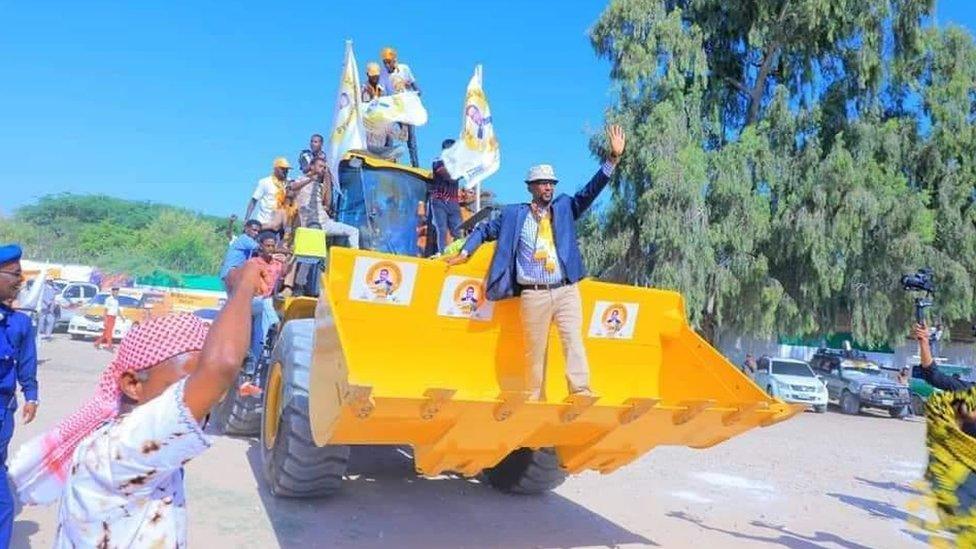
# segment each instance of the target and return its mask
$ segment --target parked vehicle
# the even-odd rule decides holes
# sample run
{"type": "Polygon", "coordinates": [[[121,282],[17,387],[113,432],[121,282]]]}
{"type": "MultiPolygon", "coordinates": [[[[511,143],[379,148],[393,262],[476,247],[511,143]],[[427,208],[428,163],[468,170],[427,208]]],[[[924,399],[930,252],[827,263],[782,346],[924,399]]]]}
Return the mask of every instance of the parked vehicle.
{"type": "MultiPolygon", "coordinates": [[[[67,325],[72,317],[92,299],[98,292],[98,287],[94,284],[82,282],[73,282],[57,279],[51,281],[56,291],[55,300],[55,327],[62,327],[67,325]]],[[[30,279],[25,285],[25,290],[29,292],[37,279],[30,279]]]]}
{"type": "Polygon", "coordinates": [[[828,393],[825,385],[814,373],[807,363],[800,360],[780,358],[761,357],[757,363],[757,367],[754,377],[755,383],[766,390],[769,395],[791,403],[796,403],[811,406],[815,412],[822,413],[826,412],[828,401],[828,393]]]}
{"type": "MultiPolygon", "coordinates": [[[[68,327],[68,332],[74,340],[88,337],[97,337],[101,335],[104,328],[105,301],[110,293],[100,293],[94,297],[81,313],[73,316],[68,327]]],[[[139,293],[131,293],[125,294],[120,293],[118,297],[121,318],[117,318],[113,331],[113,339],[120,340],[127,332],[133,326],[148,318],[150,305],[146,303],[145,296],[139,293]]]]}
{"type": "Polygon", "coordinates": [[[82,282],[61,282],[55,281],[55,286],[59,287],[59,291],[55,298],[56,306],[55,314],[56,316],[55,326],[66,326],[70,324],[71,319],[75,317],[99,292],[99,288],[94,284],[82,282]]]}
{"type": "Polygon", "coordinates": [[[879,365],[871,361],[862,353],[855,351],[823,349],[817,351],[811,360],[811,366],[827,386],[829,401],[838,403],[843,413],[854,415],[859,413],[862,408],[873,408],[886,410],[894,418],[904,417],[909,411],[910,399],[909,388],[886,377],[879,365]]]}
{"type": "MultiPolygon", "coordinates": [[[[925,409],[925,403],[932,394],[941,391],[933,387],[921,377],[921,373],[916,366],[912,372],[912,376],[909,382],[909,389],[911,393],[911,409],[913,413],[918,416],[924,415],[925,409]]],[[[945,375],[957,377],[965,381],[973,381],[973,368],[969,366],[941,363],[937,361],[935,368],[945,375]]]]}

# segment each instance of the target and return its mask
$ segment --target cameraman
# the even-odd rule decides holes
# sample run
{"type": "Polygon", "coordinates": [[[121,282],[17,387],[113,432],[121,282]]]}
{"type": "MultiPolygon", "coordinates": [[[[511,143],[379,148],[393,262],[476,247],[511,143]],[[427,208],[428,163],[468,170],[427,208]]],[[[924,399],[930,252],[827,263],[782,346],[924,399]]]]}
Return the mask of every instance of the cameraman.
{"type": "MultiPolygon", "coordinates": [[[[974,384],[939,372],[935,365],[931,350],[929,337],[930,335],[928,327],[923,323],[915,325],[914,332],[915,339],[918,341],[921,371],[921,378],[932,386],[941,390],[954,392],[967,390],[974,384]]],[[[960,403],[956,408],[959,425],[963,432],[972,437],[976,438],[976,410],[971,410],[964,404],[960,403]]]]}

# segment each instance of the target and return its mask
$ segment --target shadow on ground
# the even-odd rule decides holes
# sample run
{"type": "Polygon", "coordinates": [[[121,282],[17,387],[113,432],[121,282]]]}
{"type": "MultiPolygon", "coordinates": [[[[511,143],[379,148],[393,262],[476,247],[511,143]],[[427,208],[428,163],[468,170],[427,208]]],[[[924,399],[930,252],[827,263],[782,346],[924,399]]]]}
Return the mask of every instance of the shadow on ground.
{"type": "Polygon", "coordinates": [[[448,476],[430,479],[417,476],[408,449],[388,446],[353,447],[349,475],[340,494],[326,499],[304,500],[276,498],[269,493],[262,469],[260,441],[252,441],[247,454],[252,471],[259,483],[261,499],[281,547],[321,546],[456,547],[564,547],[585,545],[608,546],[627,544],[657,545],[653,542],[555,493],[535,497],[513,496],[500,493],[474,480],[448,476]]]}
{"type": "Polygon", "coordinates": [[[854,479],[866,485],[879,489],[899,492],[911,495],[921,495],[921,492],[907,483],[900,483],[888,481],[874,481],[857,476],[855,476],[854,479]]]}
{"type": "Polygon", "coordinates": [[[754,527],[771,531],[769,535],[749,534],[707,525],[700,519],[680,511],[667,513],[667,516],[695,524],[700,529],[712,532],[722,533],[739,540],[783,546],[793,549],[822,549],[825,544],[831,544],[847,549],[871,549],[870,547],[849,540],[833,533],[818,531],[810,535],[806,535],[791,531],[786,526],[769,524],[761,521],[753,521],[749,523],[754,527]]]}
{"type": "Polygon", "coordinates": [[[826,495],[837,499],[843,503],[860,509],[867,512],[870,516],[889,519],[902,522],[918,521],[922,520],[910,514],[887,502],[849,495],[834,493],[827,493],[826,495]]]}
{"type": "Polygon", "coordinates": [[[15,518],[11,534],[10,547],[19,549],[32,547],[30,537],[38,533],[40,528],[37,522],[26,520],[17,520],[16,516],[20,515],[23,506],[16,494],[17,493],[12,483],[8,480],[10,492],[15,495],[14,499],[14,516],[15,518]]]}

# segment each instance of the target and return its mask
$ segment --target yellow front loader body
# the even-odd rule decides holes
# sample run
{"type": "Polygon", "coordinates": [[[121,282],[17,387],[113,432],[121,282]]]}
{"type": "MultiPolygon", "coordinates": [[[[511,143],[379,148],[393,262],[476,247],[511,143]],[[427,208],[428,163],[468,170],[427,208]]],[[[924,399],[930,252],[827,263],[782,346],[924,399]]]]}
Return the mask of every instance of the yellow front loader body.
{"type": "Polygon", "coordinates": [[[517,298],[489,304],[484,298],[482,284],[494,248],[485,245],[468,263],[450,268],[442,261],[332,247],[319,298],[295,298],[286,305],[285,321],[314,314],[316,320],[308,400],[312,437],[316,445],[410,444],[415,450],[416,470],[429,476],[451,471],[471,476],[495,465],[515,449],[554,447],[563,467],[570,473],[593,469],[607,474],[662,444],[706,448],[758,426],[767,426],[791,417],[801,410],[767,395],[690,328],[685,320],[683,300],[679,293],[586,280],[580,283],[584,320],[584,339],[595,397],[568,396],[562,351],[555,329],[551,332],[543,400],[528,401],[526,366],[517,298]]]}

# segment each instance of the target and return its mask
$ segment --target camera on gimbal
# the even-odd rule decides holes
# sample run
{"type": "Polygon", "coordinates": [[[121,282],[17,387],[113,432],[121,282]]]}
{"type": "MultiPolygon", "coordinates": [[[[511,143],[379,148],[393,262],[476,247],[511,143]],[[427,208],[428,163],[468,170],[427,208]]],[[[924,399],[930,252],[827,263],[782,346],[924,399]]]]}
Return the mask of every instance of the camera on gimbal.
{"type": "Polygon", "coordinates": [[[914,292],[924,292],[925,296],[918,296],[914,298],[916,323],[923,323],[924,319],[925,309],[929,307],[933,304],[932,298],[935,293],[934,273],[931,268],[923,268],[914,273],[905,275],[901,277],[900,281],[905,291],[914,292]]]}

